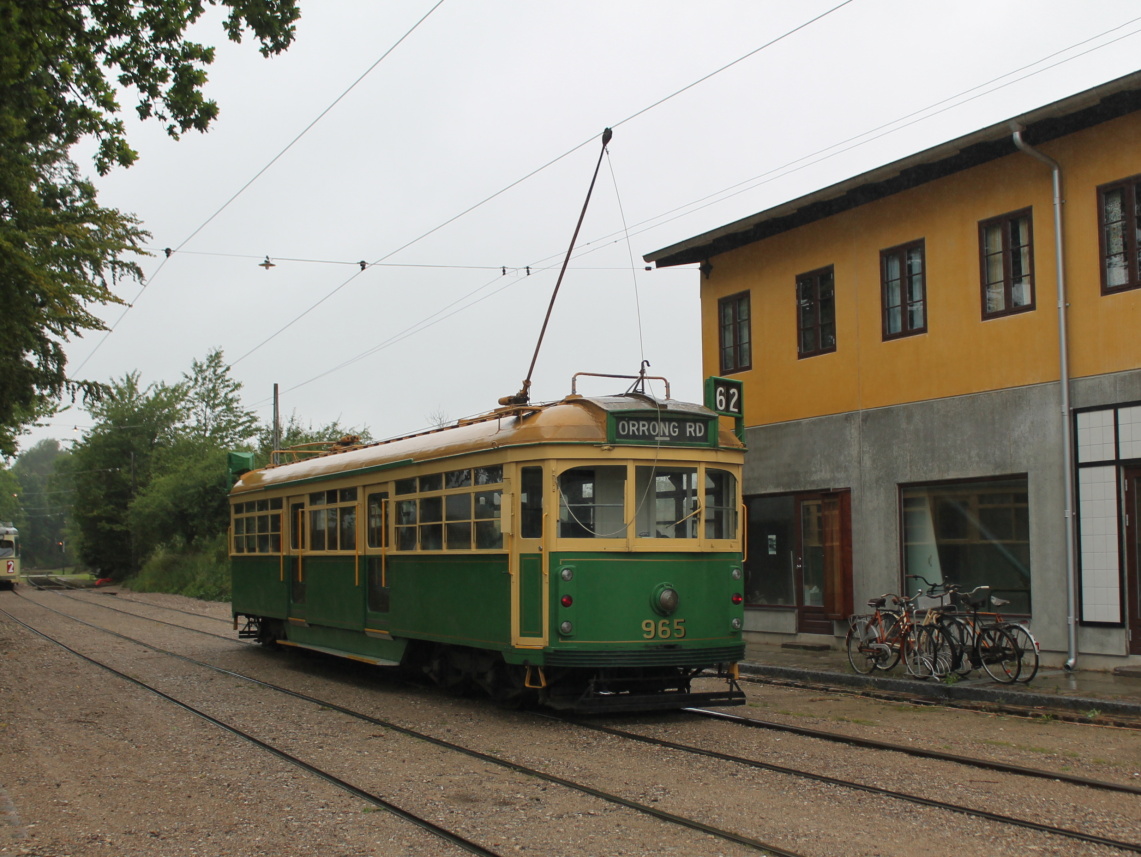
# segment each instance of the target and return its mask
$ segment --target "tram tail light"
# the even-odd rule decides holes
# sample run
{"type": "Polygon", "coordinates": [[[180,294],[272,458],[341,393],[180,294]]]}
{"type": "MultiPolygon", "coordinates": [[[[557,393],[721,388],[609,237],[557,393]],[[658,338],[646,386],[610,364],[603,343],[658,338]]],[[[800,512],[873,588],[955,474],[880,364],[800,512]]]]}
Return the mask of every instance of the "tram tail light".
{"type": "Polygon", "coordinates": [[[742,594],[738,593],[734,593],[731,597],[731,601],[733,605],[738,605],[742,604],[744,600],[742,594]]]}
{"type": "Polygon", "coordinates": [[[572,595],[566,594],[561,597],[560,602],[563,607],[569,607],[573,604],[573,600],[572,595]]]}

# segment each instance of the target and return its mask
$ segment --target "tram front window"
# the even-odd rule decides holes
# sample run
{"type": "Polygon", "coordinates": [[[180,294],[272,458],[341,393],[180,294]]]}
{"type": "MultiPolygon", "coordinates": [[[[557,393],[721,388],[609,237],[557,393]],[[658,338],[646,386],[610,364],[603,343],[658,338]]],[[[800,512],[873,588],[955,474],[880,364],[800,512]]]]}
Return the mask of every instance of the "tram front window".
{"type": "Polygon", "coordinates": [[[624,466],[601,466],[575,467],[561,474],[559,478],[560,503],[559,518],[559,535],[563,538],[626,538],[624,502],[626,471],[624,466]]]}
{"type": "Polygon", "coordinates": [[[11,557],[15,556],[15,544],[12,540],[2,539],[0,542],[0,557],[11,557]]]}
{"type": "Polygon", "coordinates": [[[693,467],[686,468],[670,467],[648,467],[638,466],[636,472],[635,501],[637,505],[636,524],[638,538],[697,538],[700,512],[697,489],[697,469],[693,467]]]}
{"type": "Polygon", "coordinates": [[[737,533],[737,492],[735,475],[728,471],[709,468],[705,470],[705,537],[709,539],[734,539],[737,533]]]}

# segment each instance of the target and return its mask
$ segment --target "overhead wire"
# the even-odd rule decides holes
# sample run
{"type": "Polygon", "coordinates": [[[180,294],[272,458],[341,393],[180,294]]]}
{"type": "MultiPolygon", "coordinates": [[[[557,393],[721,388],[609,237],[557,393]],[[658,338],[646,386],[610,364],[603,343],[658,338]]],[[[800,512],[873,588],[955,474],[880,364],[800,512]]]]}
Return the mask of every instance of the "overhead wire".
{"type": "MultiPolygon", "coordinates": [[[[769,48],[855,1],[844,0],[838,4],[722,66],[710,72],[628,116],[608,126],[613,129],[625,124],[680,95],[764,50],[769,48]]],[[[566,158],[597,139],[597,134],[593,134],[583,141],[472,205],[370,263],[369,267],[380,263],[416,244],[494,200],[505,193],[566,158]]],[[[363,273],[363,269],[356,272],[299,314],[229,364],[233,367],[283,333],[327,300],[347,286],[363,273]]]]}
{"type": "MultiPolygon", "coordinates": [[[[1108,42],[997,86],[978,93],[970,98],[961,100],[964,96],[982,89],[1035,66],[1139,21],[1141,17],[1135,18],[1022,66],[900,117],[791,161],[783,165],[682,206],[638,223],[624,231],[616,231],[587,243],[575,252],[576,259],[602,248],[597,243],[619,235],[635,236],[655,227],[722,201],[740,193],[840,154],[878,138],[999,90],[1096,50],[1106,47],[1141,31],[1133,31],[1108,42]],[[930,110],[944,105],[948,105],[935,113],[930,110]]],[[[514,280],[468,304],[444,315],[445,310],[481,291],[492,284],[494,280],[483,284],[444,307],[370,348],[306,380],[287,388],[285,392],[294,391],[394,345],[491,297],[518,282],[514,280]]],[[[558,258],[556,253],[535,261],[528,267],[532,271],[548,270],[545,264],[558,258]]],[[[639,326],[639,338],[643,334],[639,326]]]]}
{"type": "Polygon", "coordinates": [[[438,0],[435,4],[323,110],[299,133],[252,177],[247,181],[175,248],[165,248],[162,262],[151,276],[143,280],[142,286],[132,301],[128,303],[123,312],[87,356],[74,371],[78,373],[114,331],[160,273],[173,253],[179,251],[225,210],[298,142],[402,43],[446,1],[438,0]]]}
{"type": "MultiPolygon", "coordinates": [[[[1096,46],[1080,54],[1070,57],[994,88],[953,104],[933,113],[929,112],[934,108],[959,98],[968,93],[984,88],[997,81],[1039,64],[1049,58],[1071,51],[1075,47],[1088,43],[1140,20],[1136,18],[1049,55],[998,77],[899,118],[824,148],[755,177],[736,184],[695,201],[639,222],[632,228],[639,231],[632,232],[624,226],[625,234],[640,234],[653,226],[668,222],[756,187],[752,182],[765,183],[759,180],[773,181],[777,177],[785,175],[846,151],[882,136],[895,131],[990,93],[1062,64],[1136,34],[1136,31],[1122,36],[1112,42],[1096,46]],[[891,127],[914,117],[913,121],[896,128],[891,127]],[[838,148],[849,143],[855,144],[842,149],[838,148]],[[819,155],[825,156],[812,161],[808,160],[819,155]],[[878,130],[885,133],[873,136],[878,130]],[[789,169],[798,164],[802,164],[794,169],[789,169]]],[[[289,388],[294,390],[345,367],[409,337],[484,300],[517,283],[519,279],[515,279],[476,300],[451,312],[444,314],[444,310],[485,289],[495,281],[485,283],[438,311],[405,329],[387,340],[331,369],[289,388]]],[[[460,219],[577,151],[594,140],[596,136],[592,136],[478,202],[446,220],[424,233],[371,262],[367,263],[367,267],[379,266],[390,267],[399,267],[398,263],[385,263],[388,259],[460,219]]],[[[614,123],[610,127],[618,127],[623,125],[713,77],[840,9],[854,1],[846,0],[839,4],[764,44],[626,117],[614,123]]],[[[182,247],[230,204],[311,128],[322,117],[386,57],[399,44],[444,1],[440,0],[428,13],[361,76],[281,152],[184,241],[178,247],[182,247]]],[[[311,306],[244,354],[228,365],[232,366],[245,359],[282,333],[346,286],[362,273],[364,269],[356,272],[311,306]]],[[[612,233],[585,245],[575,254],[579,256],[601,248],[591,245],[620,233],[612,233]]],[[[479,269],[484,266],[417,266],[409,265],[404,267],[442,267],[479,269]]],[[[542,261],[531,266],[532,270],[542,270],[542,261]]],[[[287,261],[326,261],[322,260],[293,259],[287,261]]],[[[360,264],[356,262],[336,262],[340,264],[360,264]]],[[[167,260],[163,259],[160,270],[167,260]]],[[[493,269],[497,266],[486,266],[493,269]]],[[[188,253],[194,251],[182,251],[188,253]]]]}

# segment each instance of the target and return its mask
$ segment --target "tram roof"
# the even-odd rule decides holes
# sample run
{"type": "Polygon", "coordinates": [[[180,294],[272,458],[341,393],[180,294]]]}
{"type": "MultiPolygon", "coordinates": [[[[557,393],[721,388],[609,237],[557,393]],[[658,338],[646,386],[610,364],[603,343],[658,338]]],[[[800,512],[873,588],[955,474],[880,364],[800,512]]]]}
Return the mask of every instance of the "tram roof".
{"type": "MultiPolygon", "coordinates": [[[[332,477],[383,471],[420,462],[509,447],[539,444],[607,443],[607,414],[626,411],[638,413],[658,412],[664,415],[715,417],[715,413],[700,405],[638,394],[595,397],[570,396],[558,402],[529,406],[510,406],[470,420],[462,420],[456,425],[395,439],[318,454],[311,458],[249,471],[241,476],[230,493],[237,494],[332,477]]],[[[720,432],[720,447],[739,448],[743,446],[731,432],[720,432]]]]}

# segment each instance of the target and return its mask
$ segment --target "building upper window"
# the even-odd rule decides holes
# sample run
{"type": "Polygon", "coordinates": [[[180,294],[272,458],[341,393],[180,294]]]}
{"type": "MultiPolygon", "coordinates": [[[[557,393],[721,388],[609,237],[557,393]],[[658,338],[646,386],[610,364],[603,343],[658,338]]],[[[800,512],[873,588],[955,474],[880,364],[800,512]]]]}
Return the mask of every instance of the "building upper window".
{"type": "Polygon", "coordinates": [[[751,369],[750,298],[748,291],[720,299],[718,304],[719,320],[720,370],[722,375],[751,369]]]}
{"type": "Polygon", "coordinates": [[[925,245],[923,239],[881,251],[881,279],[883,326],[883,339],[888,339],[906,336],[926,331],[925,245]]]}
{"type": "Polygon", "coordinates": [[[1141,270],[1139,266],[1138,247],[1141,242],[1141,175],[1098,188],[1102,270],[1102,294],[1141,287],[1141,270]]]}
{"type": "Polygon", "coordinates": [[[798,330],[798,356],[803,358],[836,350],[834,275],[833,267],[829,267],[797,276],[796,287],[798,330]]]}
{"type": "Polygon", "coordinates": [[[1031,210],[1025,209],[979,223],[983,313],[984,318],[991,318],[1034,309],[1033,260],[1031,210]]]}

